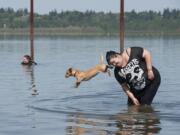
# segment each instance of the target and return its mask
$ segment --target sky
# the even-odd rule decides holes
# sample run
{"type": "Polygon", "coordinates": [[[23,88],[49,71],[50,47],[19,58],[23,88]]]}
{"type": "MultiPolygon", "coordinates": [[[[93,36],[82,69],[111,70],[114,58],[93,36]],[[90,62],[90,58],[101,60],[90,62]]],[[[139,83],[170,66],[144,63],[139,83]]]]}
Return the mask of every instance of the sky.
{"type": "MultiPolygon", "coordinates": [[[[120,0],[34,0],[34,11],[37,13],[41,14],[45,14],[53,10],[57,10],[58,12],[70,10],[70,11],[75,10],[81,11],[92,10],[97,12],[101,11],[108,12],[115,12],[115,13],[119,12],[120,4],[120,0]]],[[[125,2],[125,11],[130,11],[134,9],[136,12],[152,10],[157,11],[163,11],[164,8],[175,9],[180,9],[180,0],[124,0],[125,2]]],[[[16,10],[22,8],[27,8],[29,11],[30,0],[0,0],[0,8],[5,8],[10,7],[16,10]]]]}

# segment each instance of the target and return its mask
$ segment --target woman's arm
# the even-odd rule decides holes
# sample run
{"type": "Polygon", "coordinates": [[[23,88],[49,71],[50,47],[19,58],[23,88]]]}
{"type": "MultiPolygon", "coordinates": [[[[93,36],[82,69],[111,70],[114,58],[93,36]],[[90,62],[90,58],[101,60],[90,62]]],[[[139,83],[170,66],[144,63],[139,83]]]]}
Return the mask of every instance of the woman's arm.
{"type": "Polygon", "coordinates": [[[148,79],[153,80],[154,78],[154,74],[152,70],[152,60],[150,52],[145,49],[144,49],[143,53],[143,57],[145,60],[147,67],[148,75],[148,79]]]}
{"type": "Polygon", "coordinates": [[[131,98],[131,99],[135,105],[140,105],[139,101],[137,99],[130,90],[126,83],[122,83],[124,84],[121,84],[122,88],[129,98],[131,98]]]}

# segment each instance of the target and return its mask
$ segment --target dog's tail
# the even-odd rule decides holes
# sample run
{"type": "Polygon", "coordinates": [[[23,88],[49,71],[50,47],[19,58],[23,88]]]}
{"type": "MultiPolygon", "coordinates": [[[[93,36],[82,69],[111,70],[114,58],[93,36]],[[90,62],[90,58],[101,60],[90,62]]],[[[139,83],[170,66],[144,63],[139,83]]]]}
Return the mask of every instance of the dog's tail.
{"type": "MultiPolygon", "coordinates": [[[[100,56],[100,64],[106,64],[104,62],[104,58],[102,54],[100,56]]],[[[113,66],[107,64],[106,66],[107,70],[109,67],[109,69],[113,69],[113,66]]]]}
{"type": "Polygon", "coordinates": [[[100,56],[100,64],[104,64],[104,59],[102,53],[100,56]]]}
{"type": "Polygon", "coordinates": [[[104,64],[106,66],[104,71],[108,73],[109,76],[111,76],[111,73],[109,69],[110,69],[114,68],[110,65],[104,63],[104,59],[102,53],[100,56],[100,64],[104,64]]]}

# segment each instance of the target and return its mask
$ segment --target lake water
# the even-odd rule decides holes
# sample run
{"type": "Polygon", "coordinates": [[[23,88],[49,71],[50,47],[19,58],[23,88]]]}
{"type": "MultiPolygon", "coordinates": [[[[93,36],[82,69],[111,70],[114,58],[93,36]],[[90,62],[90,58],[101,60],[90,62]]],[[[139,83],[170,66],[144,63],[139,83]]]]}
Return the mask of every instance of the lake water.
{"type": "Polygon", "coordinates": [[[48,135],[130,135],[128,134],[142,135],[158,134],[163,135],[176,135],[180,133],[180,62],[180,38],[174,37],[129,37],[125,39],[125,47],[136,46],[141,46],[147,48],[152,54],[154,66],[158,68],[161,74],[162,82],[151,107],[127,107],[127,97],[113,76],[113,71],[111,78],[106,74],[99,74],[94,78],[87,82],[83,82],[78,89],[74,88],[75,78],[64,78],[65,72],[71,66],[78,69],[85,70],[99,63],[100,54],[105,55],[106,51],[111,50],[119,51],[119,39],[114,37],[36,37],[34,42],[35,46],[35,59],[38,65],[33,67],[29,67],[21,66],[20,63],[24,54],[29,54],[29,42],[28,38],[20,37],[0,37],[0,86],[0,135],[40,135],[38,134],[48,135]]]}

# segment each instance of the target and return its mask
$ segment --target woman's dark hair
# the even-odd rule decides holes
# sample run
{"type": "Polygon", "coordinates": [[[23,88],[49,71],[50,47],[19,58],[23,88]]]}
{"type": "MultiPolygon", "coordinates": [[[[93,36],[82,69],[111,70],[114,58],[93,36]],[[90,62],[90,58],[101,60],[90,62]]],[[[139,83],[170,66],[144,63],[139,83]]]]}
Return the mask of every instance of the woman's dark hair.
{"type": "Polygon", "coordinates": [[[28,55],[24,55],[25,59],[26,57],[31,63],[32,59],[29,55],[28,55]]]}
{"type": "Polygon", "coordinates": [[[111,50],[109,51],[107,51],[106,54],[106,60],[109,66],[110,64],[111,66],[110,62],[110,59],[116,56],[116,55],[120,55],[122,54],[111,50]]]}

